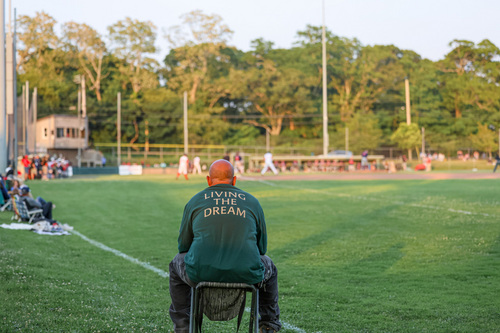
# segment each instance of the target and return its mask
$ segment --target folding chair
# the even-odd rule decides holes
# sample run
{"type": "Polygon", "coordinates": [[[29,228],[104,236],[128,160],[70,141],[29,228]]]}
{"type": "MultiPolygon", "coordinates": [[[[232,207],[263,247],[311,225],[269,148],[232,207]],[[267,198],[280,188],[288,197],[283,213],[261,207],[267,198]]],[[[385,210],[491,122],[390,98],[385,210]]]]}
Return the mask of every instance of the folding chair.
{"type": "Polygon", "coordinates": [[[248,292],[252,293],[249,327],[249,333],[258,333],[259,325],[258,313],[259,295],[258,289],[254,286],[243,283],[229,283],[207,282],[200,282],[196,287],[191,289],[190,333],[200,333],[204,314],[212,321],[228,321],[238,316],[237,331],[240,325],[245,306],[246,294],[248,292]]]}
{"type": "Polygon", "coordinates": [[[8,209],[10,210],[12,207],[12,198],[10,198],[2,204],[0,208],[0,211],[4,211],[8,209]]]}
{"type": "Polygon", "coordinates": [[[27,221],[32,224],[34,218],[44,218],[43,213],[43,209],[36,209],[28,210],[26,203],[16,196],[14,201],[13,199],[12,201],[14,212],[14,216],[11,218],[21,221],[27,221]]]}

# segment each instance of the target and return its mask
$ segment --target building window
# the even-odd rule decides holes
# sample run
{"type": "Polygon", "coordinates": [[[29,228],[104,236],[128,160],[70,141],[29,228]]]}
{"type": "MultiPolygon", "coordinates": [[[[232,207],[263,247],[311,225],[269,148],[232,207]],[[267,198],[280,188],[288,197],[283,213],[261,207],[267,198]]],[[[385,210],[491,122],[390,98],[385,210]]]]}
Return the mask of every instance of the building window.
{"type": "Polygon", "coordinates": [[[59,138],[65,137],[64,136],[64,128],[58,128],[56,129],[57,133],[56,137],[59,138]]]}
{"type": "Polygon", "coordinates": [[[48,129],[46,128],[44,128],[44,138],[47,138],[48,134],[48,129]]]}

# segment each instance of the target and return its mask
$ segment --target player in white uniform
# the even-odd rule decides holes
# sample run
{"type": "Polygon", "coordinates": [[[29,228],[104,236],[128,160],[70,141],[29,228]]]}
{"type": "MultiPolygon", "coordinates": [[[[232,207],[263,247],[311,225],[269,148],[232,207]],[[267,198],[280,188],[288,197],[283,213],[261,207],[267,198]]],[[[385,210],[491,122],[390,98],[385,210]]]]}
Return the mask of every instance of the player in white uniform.
{"type": "Polygon", "coordinates": [[[272,153],[268,152],[264,155],[264,159],[265,165],[261,172],[262,175],[264,175],[267,171],[270,168],[276,176],[278,173],[273,163],[272,153]]]}
{"type": "Polygon", "coordinates": [[[187,177],[188,172],[189,158],[188,160],[187,154],[184,154],[180,157],[179,162],[179,166],[176,178],[177,179],[182,173],[187,181],[188,179],[188,175],[187,177]]]}
{"type": "Polygon", "coordinates": [[[193,168],[192,173],[194,174],[199,173],[197,174],[201,174],[201,168],[200,161],[201,161],[200,157],[196,156],[193,160],[193,168]]]}

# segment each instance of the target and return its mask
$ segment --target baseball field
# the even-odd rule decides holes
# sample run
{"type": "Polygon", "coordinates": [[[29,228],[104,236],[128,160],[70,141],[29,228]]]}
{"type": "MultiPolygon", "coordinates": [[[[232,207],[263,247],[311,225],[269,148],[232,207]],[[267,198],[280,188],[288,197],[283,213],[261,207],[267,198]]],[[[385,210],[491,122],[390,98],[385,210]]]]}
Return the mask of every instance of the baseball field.
{"type": "MultiPolygon", "coordinates": [[[[291,177],[254,177],[238,181],[237,186],[251,193],[260,200],[266,216],[268,236],[268,253],[279,269],[280,306],[284,332],[498,332],[500,325],[500,179],[365,179],[361,180],[319,179],[298,180],[291,177]]],[[[203,177],[193,177],[188,181],[158,176],[106,177],[28,183],[34,194],[55,202],[54,218],[74,227],[73,234],[65,236],[39,235],[29,231],[0,229],[0,332],[172,332],[169,316],[168,265],[177,251],[177,235],[184,206],[190,197],[207,186],[203,177]]],[[[214,323],[204,320],[204,332],[235,332],[236,322],[214,323]]],[[[10,223],[11,212],[0,212],[0,223],[10,223]]]]}

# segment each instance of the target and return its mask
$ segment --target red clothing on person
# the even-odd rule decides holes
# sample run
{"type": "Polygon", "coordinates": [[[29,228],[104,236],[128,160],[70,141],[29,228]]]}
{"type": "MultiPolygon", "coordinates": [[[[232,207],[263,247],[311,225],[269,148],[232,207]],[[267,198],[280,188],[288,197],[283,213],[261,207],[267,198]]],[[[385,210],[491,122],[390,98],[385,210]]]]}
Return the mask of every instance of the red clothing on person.
{"type": "Polygon", "coordinates": [[[27,157],[26,155],[21,161],[24,167],[29,167],[31,164],[31,162],[27,157]]]}

